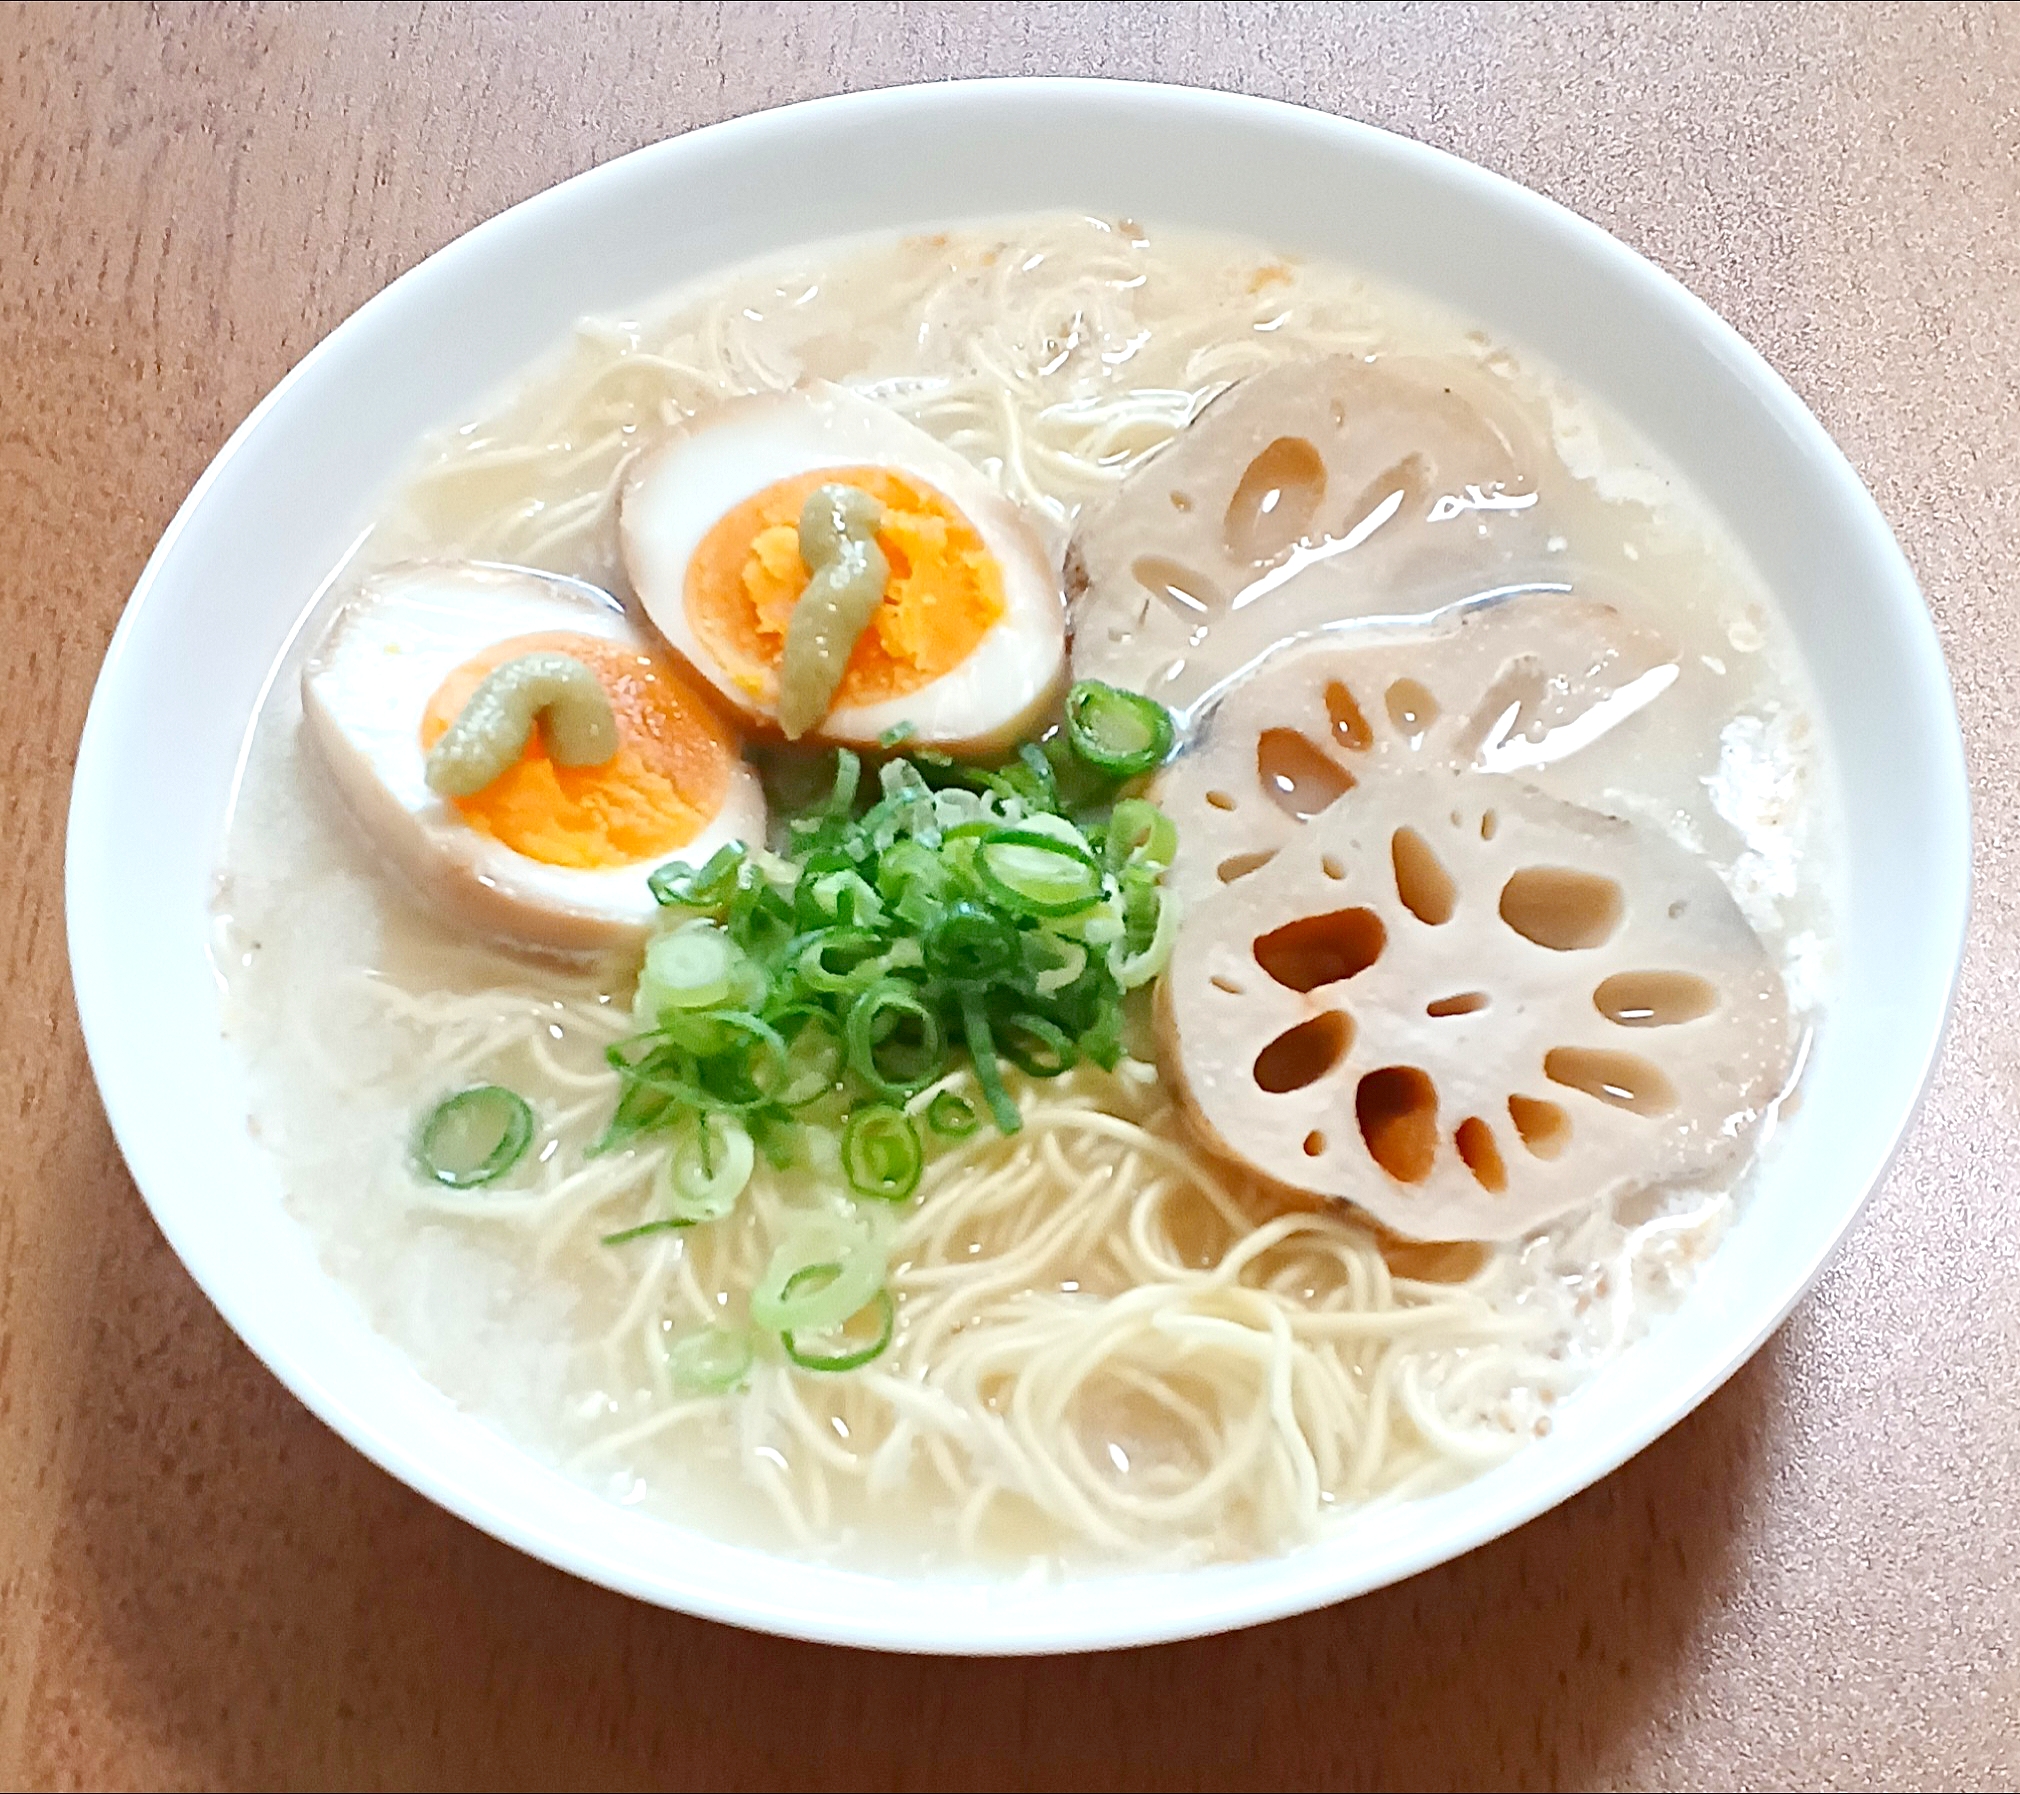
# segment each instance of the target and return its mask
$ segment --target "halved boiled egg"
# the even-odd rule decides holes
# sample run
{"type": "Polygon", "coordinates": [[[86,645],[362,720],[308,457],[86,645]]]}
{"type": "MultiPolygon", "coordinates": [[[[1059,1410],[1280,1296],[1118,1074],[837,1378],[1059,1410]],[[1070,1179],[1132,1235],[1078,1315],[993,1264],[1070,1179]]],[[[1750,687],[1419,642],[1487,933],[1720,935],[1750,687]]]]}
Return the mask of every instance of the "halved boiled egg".
{"type": "Polygon", "coordinates": [[[791,391],[733,400],[695,419],[633,469],[619,516],[627,569],[643,609],[673,647],[731,704],[760,725],[777,721],[780,664],[793,611],[811,577],[797,538],[802,506],[817,487],[837,483],[861,487],[883,508],[875,537],[890,569],[883,599],[857,638],[823,721],[809,733],[827,740],[864,746],[901,727],[919,744],[984,751],[1015,741],[1053,699],[1064,670],[1064,605],[1046,550],[1016,507],[960,455],[894,413],[837,385],[813,383],[791,391]]]}
{"type": "Polygon", "coordinates": [[[303,672],[306,726],[360,824],[383,853],[447,911],[484,932],[557,949],[584,950],[641,939],[657,910],[648,875],[671,858],[699,864],[726,842],[764,838],[761,786],[714,707],[620,609],[590,588],[524,571],[421,562],[379,573],[340,611],[303,672]],[[428,754],[490,673],[523,655],[557,652],[589,669],[616,719],[616,753],[600,764],[561,765],[537,726],[505,770],[468,797],[443,796],[427,782],[428,754]]]}

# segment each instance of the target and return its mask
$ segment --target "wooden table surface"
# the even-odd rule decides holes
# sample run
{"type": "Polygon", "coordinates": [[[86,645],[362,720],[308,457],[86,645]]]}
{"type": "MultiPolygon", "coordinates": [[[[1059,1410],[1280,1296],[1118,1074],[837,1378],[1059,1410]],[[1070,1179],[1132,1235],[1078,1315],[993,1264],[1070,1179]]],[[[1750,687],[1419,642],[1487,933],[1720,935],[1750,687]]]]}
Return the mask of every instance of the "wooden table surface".
{"type": "Polygon", "coordinates": [[[2020,335],[2020,10],[1969,7],[1686,9],[1113,5],[691,6],[19,9],[0,12],[0,804],[0,922],[7,939],[0,1222],[0,1783],[48,1786],[1731,1786],[2010,1785],[2020,1777],[2020,825],[2020,601],[2013,592],[2020,469],[2013,376],[2020,335]],[[647,1609],[522,1558],[410,1494],[313,1421],[231,1336],[166,1249],[124,1172],[92,1092],[69,996],[61,917],[61,843],[71,758],[100,655],[151,544],[230,429],[303,351],[390,278],[491,212],[621,151],[724,116],[848,86],[1009,71],[1099,73],[1231,87],[1342,111],[1452,149],[1567,201],[1670,269],[1747,333],[1817,411],[1873,487],[1923,577],[1957,682],[1979,807],[1977,922],[1953,1034],[1923,1120],[1852,1240],[1779,1336],[1698,1415],[1590,1493],[1466,1560],[1353,1604],[1231,1638],[1080,1661],[934,1663],[780,1643],[647,1609]]]}

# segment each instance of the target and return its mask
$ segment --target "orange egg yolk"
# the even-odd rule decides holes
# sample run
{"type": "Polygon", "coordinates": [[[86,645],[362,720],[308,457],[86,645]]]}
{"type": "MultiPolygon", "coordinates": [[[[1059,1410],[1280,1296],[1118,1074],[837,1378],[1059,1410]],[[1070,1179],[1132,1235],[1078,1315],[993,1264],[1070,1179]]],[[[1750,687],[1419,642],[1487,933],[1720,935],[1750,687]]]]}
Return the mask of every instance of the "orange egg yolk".
{"type": "Polygon", "coordinates": [[[813,471],[775,483],[730,510],[707,532],[688,565],[683,593],[687,619],[701,646],[759,708],[775,708],[778,670],[790,618],[810,576],[799,550],[797,519],[808,496],[823,483],[845,483],[866,490],[884,509],[876,540],[891,569],[884,598],[855,643],[831,708],[879,704],[915,692],[962,664],[1005,613],[1002,569],[964,513],[927,483],[891,468],[856,466],[813,471]]]}
{"type": "Polygon", "coordinates": [[[604,639],[566,631],[519,636],[493,645],[452,672],[428,701],[421,726],[420,743],[425,754],[449,727],[484,678],[502,663],[529,652],[555,650],[587,665],[609,698],[618,724],[619,752],[603,765],[564,766],[548,758],[540,729],[533,730],[521,759],[476,795],[453,800],[467,823],[527,858],[558,867],[601,871],[661,857],[689,842],[722,807],[737,745],[707,704],[659,656],[604,639]]]}

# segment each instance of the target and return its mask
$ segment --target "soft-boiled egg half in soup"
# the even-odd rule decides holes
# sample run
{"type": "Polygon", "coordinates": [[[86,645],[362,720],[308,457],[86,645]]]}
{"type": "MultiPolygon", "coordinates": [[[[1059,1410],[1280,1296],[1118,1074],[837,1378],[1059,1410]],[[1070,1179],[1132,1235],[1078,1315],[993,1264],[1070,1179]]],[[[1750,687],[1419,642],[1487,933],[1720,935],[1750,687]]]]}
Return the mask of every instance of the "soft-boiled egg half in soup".
{"type": "Polygon", "coordinates": [[[642,608],[676,650],[751,722],[798,736],[867,747],[896,731],[918,745],[986,751],[1014,742],[1054,698],[1064,671],[1064,610],[1056,568],[1026,518],[971,463],[892,411],[838,386],[818,382],[789,391],[733,400],[694,419],[635,468],[622,495],[621,528],[626,566],[642,608]]]}
{"type": "Polygon", "coordinates": [[[419,563],[378,574],[342,609],[303,673],[304,719],[353,813],[380,851],[438,904],[482,931],[542,947],[581,951],[642,939],[657,911],[648,876],[674,857],[699,864],[725,842],[763,839],[762,793],[733,733],[659,646],[594,589],[528,572],[472,565],[419,563]]]}

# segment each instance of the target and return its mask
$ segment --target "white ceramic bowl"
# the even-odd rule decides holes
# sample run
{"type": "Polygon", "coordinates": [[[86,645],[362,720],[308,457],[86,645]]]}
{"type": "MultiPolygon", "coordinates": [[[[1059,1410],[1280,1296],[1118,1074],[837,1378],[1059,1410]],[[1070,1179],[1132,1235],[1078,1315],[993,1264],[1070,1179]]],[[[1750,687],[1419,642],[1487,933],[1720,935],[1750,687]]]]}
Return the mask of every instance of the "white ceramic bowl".
{"type": "Polygon", "coordinates": [[[705,129],[620,159],[493,218],[401,278],[319,345],[250,416],[199,481],[145,569],[108,652],[78,756],[68,840],[68,924],[78,1008],[106,1107],[133,1174],[168,1239],[231,1325],[307,1405],[388,1471],[502,1539],[581,1575],[669,1607],[806,1638],[931,1651],[1018,1652],[1099,1647],[1210,1632],[1325,1604],[1424,1569],[1528,1520],[1623,1462],[1702,1400],[1754,1351],[1808,1285],[1888,1165],[1933,1063],[1961,950],[1968,895],[1968,815],[1961,747],[1945,670],[1913,578],[1866,490],[1809,412],[1739,336],[1662,273],[1558,206],[1447,155],[1304,109],[1199,91],[1078,81],[1009,81],[910,88],[814,102],[705,129]],[[205,947],[213,876],[241,738],[292,619],[370,516],[387,478],[428,428],[463,416],[585,314],[615,311],[678,282],[809,238],[1059,206],[1255,234],[1284,250],[1344,260],[1444,299],[1611,401],[1707,496],[1771,584],[1806,657],[1847,795],[1842,973],[1800,1111],[1785,1131],[1770,1177],[1680,1312],[1566,1408],[1551,1436],[1460,1491],[1366,1519],[1297,1554],[1250,1564],[1031,1587],[975,1576],[898,1583],[727,1547],[600,1501],[457,1410],[371,1330],[282,1208],[275,1168],[246,1135],[242,1080],[221,1037],[205,947]]]}

